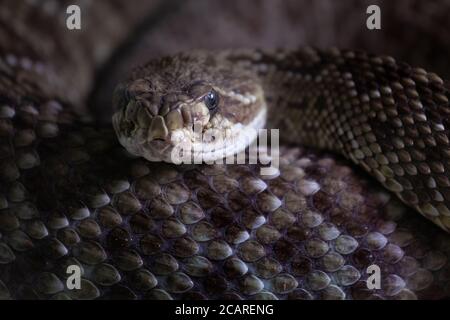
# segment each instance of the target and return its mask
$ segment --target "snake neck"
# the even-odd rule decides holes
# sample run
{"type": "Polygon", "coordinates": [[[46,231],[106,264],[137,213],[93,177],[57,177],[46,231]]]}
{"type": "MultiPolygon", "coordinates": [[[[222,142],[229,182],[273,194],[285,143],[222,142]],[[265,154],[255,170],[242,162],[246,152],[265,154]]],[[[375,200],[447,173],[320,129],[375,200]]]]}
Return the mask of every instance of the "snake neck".
{"type": "Polygon", "coordinates": [[[230,58],[256,72],[262,84],[269,109],[268,127],[280,129],[280,135],[285,141],[305,145],[338,153],[360,166],[408,205],[412,207],[445,230],[450,231],[450,183],[446,171],[450,162],[449,123],[449,91],[443,80],[436,75],[403,63],[397,63],[393,58],[376,56],[365,53],[332,49],[325,52],[307,48],[296,51],[280,51],[269,53],[259,51],[239,53],[230,58]]]}

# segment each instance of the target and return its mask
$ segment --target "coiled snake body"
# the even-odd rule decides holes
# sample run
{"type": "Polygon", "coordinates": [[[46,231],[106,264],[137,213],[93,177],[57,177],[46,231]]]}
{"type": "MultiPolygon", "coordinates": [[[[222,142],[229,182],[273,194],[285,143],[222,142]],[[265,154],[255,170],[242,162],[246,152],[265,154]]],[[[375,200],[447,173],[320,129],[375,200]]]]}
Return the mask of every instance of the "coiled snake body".
{"type": "MultiPolygon", "coordinates": [[[[205,128],[263,126],[262,122],[251,121],[268,105],[269,126],[280,129],[281,138],[286,142],[316,147],[339,153],[360,166],[412,209],[407,209],[381,189],[364,181],[346,165],[328,155],[318,155],[300,146],[282,148],[279,173],[261,177],[258,165],[174,165],[132,156],[119,144],[111,126],[99,127],[82,117],[77,94],[69,95],[61,76],[47,72],[48,79],[38,76],[43,65],[18,59],[13,53],[2,57],[0,123],[1,177],[0,204],[0,298],[57,298],[89,299],[98,298],[199,299],[203,298],[310,299],[363,299],[370,298],[403,299],[448,297],[450,276],[450,239],[447,234],[412,211],[417,211],[446,231],[450,228],[448,162],[449,91],[444,81],[437,75],[397,62],[392,58],[334,49],[322,51],[307,48],[293,51],[266,52],[257,50],[184,53],[152,62],[136,71],[115,91],[114,102],[118,109],[113,123],[121,143],[132,153],[153,160],[166,160],[175,132],[198,122],[205,128]],[[78,265],[82,270],[81,290],[71,290],[66,287],[68,265],[78,265]],[[381,272],[381,288],[367,288],[367,267],[377,265],[381,272]]],[[[122,12],[127,22],[133,17],[122,12]]]]}

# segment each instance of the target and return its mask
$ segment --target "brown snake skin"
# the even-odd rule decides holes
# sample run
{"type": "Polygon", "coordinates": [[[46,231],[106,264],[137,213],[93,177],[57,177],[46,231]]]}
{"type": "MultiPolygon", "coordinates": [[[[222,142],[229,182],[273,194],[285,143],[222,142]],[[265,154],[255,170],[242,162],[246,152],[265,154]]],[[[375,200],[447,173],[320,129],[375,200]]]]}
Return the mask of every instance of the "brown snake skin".
{"type": "MultiPolygon", "coordinates": [[[[448,234],[399,202],[396,198],[342,160],[298,146],[282,147],[280,175],[262,178],[257,165],[173,166],[130,157],[118,143],[111,126],[100,127],[87,120],[82,100],[93,80],[92,71],[143,17],[144,9],[127,11],[120,0],[92,6],[87,22],[106,14],[117,23],[97,28],[98,33],[59,33],[65,21],[49,19],[47,11],[10,1],[8,10],[0,10],[0,290],[0,299],[299,299],[442,299],[450,296],[450,238],[448,234]],[[70,290],[65,287],[66,267],[75,264],[83,269],[81,290],[70,290]],[[371,290],[366,287],[367,267],[375,263],[381,268],[381,289],[371,290]],[[88,49],[100,38],[104,42],[97,53],[88,49]],[[60,40],[58,55],[48,44],[60,40]],[[47,25],[49,29],[24,27],[25,23],[34,26],[47,25]],[[12,21],[11,12],[21,13],[21,17],[12,21]]],[[[303,97],[289,98],[295,104],[280,103],[291,116],[284,127],[291,132],[300,131],[297,139],[333,150],[339,149],[351,159],[366,163],[376,178],[391,176],[384,184],[411,206],[418,205],[426,216],[445,228],[450,227],[445,208],[450,184],[448,177],[448,88],[439,76],[388,58],[350,51],[304,49],[280,60],[273,55],[263,56],[263,63],[275,65],[276,72],[265,77],[268,100],[283,97],[281,88],[300,84],[303,97]],[[298,70],[302,75],[287,83],[273,77],[298,70]],[[372,145],[365,146],[358,138],[363,135],[372,145]],[[330,111],[329,101],[340,110],[338,114],[330,111]],[[295,110],[304,110],[309,114],[307,119],[295,110]],[[305,108],[298,101],[313,101],[305,108]],[[371,141],[371,131],[377,140],[371,141]]],[[[236,63],[253,58],[251,54],[238,56],[236,63]]],[[[279,120],[273,116],[270,121],[278,126],[279,120]]]]}

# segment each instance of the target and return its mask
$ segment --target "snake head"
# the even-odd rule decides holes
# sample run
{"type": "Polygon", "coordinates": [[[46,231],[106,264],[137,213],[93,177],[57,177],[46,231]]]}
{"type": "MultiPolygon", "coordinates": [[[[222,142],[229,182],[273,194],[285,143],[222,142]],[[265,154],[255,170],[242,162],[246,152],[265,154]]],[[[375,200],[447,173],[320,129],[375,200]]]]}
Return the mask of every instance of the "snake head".
{"type": "Polygon", "coordinates": [[[235,65],[222,56],[213,53],[194,52],[187,54],[179,54],[174,56],[152,61],[132,73],[129,80],[119,85],[115,90],[113,102],[116,111],[113,117],[113,125],[120,143],[132,154],[154,161],[197,163],[199,158],[204,162],[215,161],[235,154],[245,149],[257,136],[257,129],[265,126],[266,106],[261,87],[253,73],[235,65]]]}

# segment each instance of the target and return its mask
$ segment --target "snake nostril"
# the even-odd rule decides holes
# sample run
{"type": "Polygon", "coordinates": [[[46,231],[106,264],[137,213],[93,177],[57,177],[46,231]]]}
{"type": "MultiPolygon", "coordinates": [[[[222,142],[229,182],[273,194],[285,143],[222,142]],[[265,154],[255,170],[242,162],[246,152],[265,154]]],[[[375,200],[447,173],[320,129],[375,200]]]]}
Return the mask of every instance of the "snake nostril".
{"type": "Polygon", "coordinates": [[[157,117],[154,117],[148,131],[148,136],[147,140],[149,141],[160,140],[165,141],[168,137],[169,132],[163,117],[159,116],[155,116],[157,117]]]}

